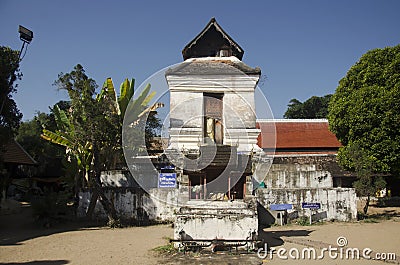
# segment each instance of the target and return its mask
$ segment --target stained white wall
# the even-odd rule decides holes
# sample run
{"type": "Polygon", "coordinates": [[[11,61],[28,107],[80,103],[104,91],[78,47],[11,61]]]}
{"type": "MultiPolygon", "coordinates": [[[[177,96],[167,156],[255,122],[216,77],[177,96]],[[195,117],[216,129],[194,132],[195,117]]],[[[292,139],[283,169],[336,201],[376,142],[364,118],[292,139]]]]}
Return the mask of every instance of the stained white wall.
{"type": "Polygon", "coordinates": [[[257,196],[258,200],[265,209],[269,210],[271,204],[293,204],[293,209],[287,211],[294,216],[309,216],[310,212],[308,209],[302,209],[302,202],[312,203],[317,202],[321,204],[321,209],[317,210],[312,213],[316,215],[314,219],[349,221],[355,219],[357,215],[356,194],[354,188],[321,188],[313,189],[309,188],[297,189],[273,189],[263,188],[257,190],[257,196]]]}

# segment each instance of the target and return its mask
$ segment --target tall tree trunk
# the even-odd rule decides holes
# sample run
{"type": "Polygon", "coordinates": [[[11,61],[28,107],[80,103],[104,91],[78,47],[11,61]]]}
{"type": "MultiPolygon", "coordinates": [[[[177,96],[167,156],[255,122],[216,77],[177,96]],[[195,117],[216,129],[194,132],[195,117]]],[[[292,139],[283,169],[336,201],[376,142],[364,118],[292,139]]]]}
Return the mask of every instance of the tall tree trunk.
{"type": "Polygon", "coordinates": [[[366,215],[367,213],[370,201],[370,196],[368,193],[367,199],[365,205],[363,209],[364,214],[366,215]]]}
{"type": "Polygon", "coordinates": [[[98,192],[95,190],[93,190],[88,209],[86,215],[86,216],[88,219],[92,219],[93,213],[99,196],[98,192]]]}
{"type": "Polygon", "coordinates": [[[100,177],[101,173],[100,158],[98,147],[96,142],[94,140],[93,144],[93,148],[94,168],[94,183],[93,187],[95,192],[98,194],[100,203],[101,203],[108,217],[109,221],[110,224],[114,224],[118,223],[118,217],[113,203],[108,199],[103,190],[101,186],[101,182],[100,177]]]}

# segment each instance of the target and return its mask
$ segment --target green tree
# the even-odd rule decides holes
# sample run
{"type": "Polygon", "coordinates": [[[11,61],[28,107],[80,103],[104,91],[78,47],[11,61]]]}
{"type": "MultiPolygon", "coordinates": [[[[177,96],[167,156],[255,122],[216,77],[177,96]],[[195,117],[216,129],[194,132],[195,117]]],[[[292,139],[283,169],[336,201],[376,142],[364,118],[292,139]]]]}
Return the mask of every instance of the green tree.
{"type": "Polygon", "coordinates": [[[14,136],[19,125],[22,115],[19,111],[14,100],[13,101],[12,95],[16,92],[17,84],[14,83],[22,78],[22,74],[19,69],[19,52],[3,46],[0,46],[0,144],[2,145],[7,142],[14,136]]]}
{"type": "Polygon", "coordinates": [[[100,156],[102,146],[109,146],[114,137],[117,133],[114,124],[118,122],[118,114],[108,108],[107,101],[111,101],[110,97],[106,97],[102,100],[97,100],[96,88],[98,87],[95,81],[87,76],[82,66],[78,63],[70,73],[61,73],[55,83],[59,88],[67,91],[70,99],[71,105],[68,114],[58,107],[53,108],[58,130],[55,132],[45,129],[43,131],[43,138],[57,144],[67,147],[70,163],[78,169],[75,179],[76,186],[75,191],[77,192],[80,187],[78,184],[80,180],[86,180],[86,185],[93,187],[96,195],[95,199],[97,202],[97,194],[109,218],[110,222],[115,222],[117,219],[115,208],[105,195],[101,188],[100,177],[102,167],[100,156]]]}
{"type": "Polygon", "coordinates": [[[61,159],[65,157],[65,147],[55,145],[41,138],[41,134],[44,127],[49,130],[56,130],[56,126],[54,118],[54,114],[49,114],[38,112],[32,120],[22,122],[18,130],[18,133],[16,137],[17,142],[38,162],[38,167],[35,167],[34,174],[40,176],[49,175],[52,172],[47,172],[49,168],[53,167],[53,165],[58,159],[61,163],[61,159]]]}
{"type": "Polygon", "coordinates": [[[328,107],[330,99],[332,95],[330,94],[321,97],[313,96],[304,102],[302,102],[296,99],[291,99],[288,105],[288,108],[284,115],[284,118],[291,119],[304,119],[323,118],[327,118],[328,112],[328,107]]]}
{"type": "MultiPolygon", "coordinates": [[[[352,162],[352,168],[356,174],[358,178],[353,184],[354,188],[355,188],[358,195],[361,196],[366,197],[366,202],[363,208],[364,214],[367,214],[370,202],[370,198],[379,190],[384,188],[386,186],[386,182],[382,176],[377,176],[374,172],[376,165],[376,160],[374,157],[368,156],[364,149],[357,143],[355,143],[347,148],[347,156],[351,158],[352,162]]],[[[341,160],[344,153],[339,153],[339,160],[341,160]]]]}
{"type": "MultiPolygon", "coordinates": [[[[339,152],[339,162],[344,168],[357,171],[359,160],[354,154],[356,149],[360,150],[366,167],[373,173],[394,174],[398,174],[400,170],[400,55],[400,45],[393,47],[372,50],[363,55],[357,63],[351,67],[344,78],[340,80],[339,85],[330,102],[328,118],[331,130],[343,145],[339,152]]],[[[379,188],[375,181],[369,181],[370,177],[359,176],[358,186],[371,187],[375,190],[379,188]]]]}
{"type": "MultiPolygon", "coordinates": [[[[16,104],[12,96],[16,92],[17,84],[14,83],[18,80],[21,79],[22,75],[19,70],[19,52],[13,50],[8,47],[0,46],[0,193],[3,193],[7,188],[8,178],[7,174],[2,174],[4,166],[2,161],[2,154],[5,144],[13,138],[18,128],[22,115],[18,109],[16,104]]],[[[0,200],[2,197],[0,194],[0,200]]]]}
{"type": "Polygon", "coordinates": [[[39,112],[35,114],[34,118],[28,121],[25,121],[20,124],[16,138],[17,142],[38,162],[38,166],[33,169],[33,174],[40,176],[46,176],[53,173],[52,171],[57,165],[59,166],[65,156],[65,147],[55,145],[50,142],[45,140],[41,137],[42,131],[44,128],[51,131],[57,130],[57,126],[53,109],[57,106],[64,111],[70,109],[70,103],[67,101],[60,101],[53,106],[49,107],[50,113],[39,112]]]}
{"type": "Polygon", "coordinates": [[[357,63],[350,69],[345,77],[340,81],[329,107],[329,113],[328,117],[331,131],[335,134],[344,147],[339,150],[341,157],[341,163],[348,168],[354,168],[353,158],[347,155],[351,146],[355,145],[361,148],[375,161],[374,172],[389,173],[397,174],[400,169],[400,119],[400,44],[398,46],[372,50],[363,55],[357,63]]]}
{"type": "Polygon", "coordinates": [[[56,106],[53,110],[57,124],[57,131],[52,131],[44,129],[41,137],[52,142],[66,147],[69,152],[71,163],[76,164],[80,174],[76,174],[76,180],[85,179],[87,184],[93,187],[94,191],[89,209],[93,209],[98,197],[108,215],[110,223],[118,219],[113,205],[104,194],[101,187],[100,178],[101,171],[109,168],[107,161],[116,161],[111,157],[122,155],[122,147],[121,143],[123,118],[124,113],[129,111],[130,121],[133,125],[140,123],[145,116],[144,114],[154,110],[154,106],[146,107],[153,96],[154,92],[149,95],[150,85],[145,88],[136,100],[128,105],[133,93],[134,81],[125,80],[120,86],[120,96],[116,94],[111,78],[106,80],[99,94],[95,92],[97,86],[93,79],[87,77],[82,66],[78,64],[71,73],[61,74],[56,82],[60,89],[67,89],[71,100],[71,107],[67,113],[56,106]]]}

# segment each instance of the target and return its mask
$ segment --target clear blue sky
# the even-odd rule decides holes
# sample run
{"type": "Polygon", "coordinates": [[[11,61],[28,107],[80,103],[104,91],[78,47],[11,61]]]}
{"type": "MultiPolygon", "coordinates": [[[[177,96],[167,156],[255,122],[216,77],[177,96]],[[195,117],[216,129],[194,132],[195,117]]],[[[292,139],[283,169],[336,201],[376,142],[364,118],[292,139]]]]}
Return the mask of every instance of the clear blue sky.
{"type": "Polygon", "coordinates": [[[0,45],[19,50],[22,44],[18,34],[18,24],[22,25],[34,31],[34,38],[21,65],[23,80],[19,82],[18,92],[14,97],[24,116],[23,120],[31,119],[37,111],[48,112],[48,106],[68,97],[52,85],[60,72],[70,72],[77,63],[83,64],[87,74],[101,85],[107,77],[112,77],[117,86],[126,78],[135,77],[138,85],[148,77],[162,68],[182,61],[181,49],[203,29],[212,16],[245,51],[243,61],[252,67],[259,66],[267,79],[261,87],[269,102],[276,118],[282,118],[290,99],[296,98],[302,101],[314,95],[320,96],[334,92],[339,81],[353,64],[368,50],[400,44],[400,0],[359,0],[255,1],[137,1],[88,1],[66,0],[62,1],[46,0],[0,0],[0,45]]]}

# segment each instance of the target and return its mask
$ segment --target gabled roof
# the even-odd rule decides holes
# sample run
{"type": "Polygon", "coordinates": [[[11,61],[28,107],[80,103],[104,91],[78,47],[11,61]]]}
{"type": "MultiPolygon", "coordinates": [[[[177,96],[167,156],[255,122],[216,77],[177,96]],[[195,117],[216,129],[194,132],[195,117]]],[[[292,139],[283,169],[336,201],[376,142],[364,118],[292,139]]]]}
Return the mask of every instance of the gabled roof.
{"type": "Polygon", "coordinates": [[[321,154],[319,153],[331,154],[336,153],[341,144],[333,133],[329,129],[329,125],[327,120],[318,119],[298,120],[295,119],[291,120],[257,120],[257,127],[261,129],[261,132],[258,139],[258,145],[265,150],[270,150],[274,148],[273,144],[276,143],[276,154],[283,153],[287,154],[310,153],[321,154]],[[270,140],[275,137],[276,142],[270,140]]]}
{"type": "Polygon", "coordinates": [[[23,165],[36,165],[37,163],[25,150],[19,143],[14,140],[11,140],[11,141],[4,145],[4,153],[0,154],[2,157],[4,163],[23,165]]]}
{"type": "Polygon", "coordinates": [[[219,50],[223,47],[229,47],[232,51],[232,55],[236,57],[241,60],[243,56],[244,52],[242,48],[225,32],[217,22],[215,18],[212,18],[203,30],[188,44],[185,47],[182,51],[183,59],[185,60],[190,58],[209,57],[214,57],[219,50]]]}

